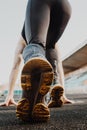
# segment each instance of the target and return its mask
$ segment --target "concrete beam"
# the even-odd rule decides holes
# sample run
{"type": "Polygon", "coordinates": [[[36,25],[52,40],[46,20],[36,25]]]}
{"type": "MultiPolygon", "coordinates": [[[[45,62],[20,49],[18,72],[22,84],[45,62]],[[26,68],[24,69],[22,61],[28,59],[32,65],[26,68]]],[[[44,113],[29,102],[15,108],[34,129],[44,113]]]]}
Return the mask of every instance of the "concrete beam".
{"type": "Polygon", "coordinates": [[[74,71],[82,67],[87,65],[87,40],[85,43],[80,45],[70,54],[68,54],[70,55],[66,57],[63,61],[64,73],[66,74],[74,71]]]}

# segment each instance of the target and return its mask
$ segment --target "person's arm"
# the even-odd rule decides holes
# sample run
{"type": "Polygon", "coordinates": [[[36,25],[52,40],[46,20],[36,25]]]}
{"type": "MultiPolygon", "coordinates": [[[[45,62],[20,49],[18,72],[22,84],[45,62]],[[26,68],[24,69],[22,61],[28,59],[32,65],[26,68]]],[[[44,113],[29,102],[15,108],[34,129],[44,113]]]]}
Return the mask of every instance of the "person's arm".
{"type": "Polygon", "coordinates": [[[68,103],[73,103],[75,101],[70,100],[66,97],[65,90],[65,79],[63,67],[61,56],[60,49],[58,45],[56,45],[55,48],[57,50],[58,62],[58,68],[59,78],[59,82],[63,88],[64,89],[63,100],[65,104],[68,103]]]}
{"type": "Polygon", "coordinates": [[[22,37],[20,37],[20,38],[15,51],[14,58],[13,66],[9,77],[9,83],[8,94],[6,99],[4,103],[0,104],[0,106],[8,106],[12,104],[16,105],[18,104],[14,101],[13,96],[14,89],[16,81],[17,81],[18,75],[20,71],[20,67],[22,59],[22,54],[23,50],[26,45],[26,43],[22,37]]]}
{"type": "Polygon", "coordinates": [[[64,81],[65,77],[64,76],[64,72],[62,62],[60,50],[58,45],[56,45],[55,48],[57,50],[58,62],[58,68],[59,78],[59,82],[64,88],[64,81]]]}

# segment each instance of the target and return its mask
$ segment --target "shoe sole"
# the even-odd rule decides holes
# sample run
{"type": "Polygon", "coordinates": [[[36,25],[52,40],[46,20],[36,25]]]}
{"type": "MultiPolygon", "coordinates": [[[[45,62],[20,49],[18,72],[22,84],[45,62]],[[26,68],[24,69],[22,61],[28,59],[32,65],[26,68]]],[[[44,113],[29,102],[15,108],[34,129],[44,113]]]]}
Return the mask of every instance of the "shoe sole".
{"type": "MultiPolygon", "coordinates": [[[[21,74],[21,84],[23,92],[24,92],[28,93],[26,97],[26,95],[22,97],[22,99],[18,102],[17,111],[16,109],[16,114],[17,118],[22,119],[20,120],[24,120],[26,121],[32,118],[33,116],[36,121],[40,116],[42,121],[49,119],[50,114],[46,114],[44,116],[44,111],[42,109],[42,114],[37,112],[37,115],[36,113],[37,109],[35,108],[39,108],[38,109],[43,107],[43,108],[48,111],[47,112],[48,113],[49,110],[45,109],[47,107],[41,104],[36,104],[35,105],[38,94],[39,93],[43,95],[45,95],[49,90],[51,83],[52,85],[53,77],[53,72],[52,67],[49,62],[46,62],[48,61],[41,59],[43,58],[33,58],[27,62],[24,66],[21,74]],[[33,94],[35,96],[33,97],[32,97],[33,94]],[[30,97],[29,95],[30,95],[32,96],[30,97]],[[34,107],[37,106],[39,107],[34,107]],[[35,116],[34,114],[35,112],[35,116]],[[33,115],[32,114],[33,112],[33,115]]],[[[46,113],[46,110],[45,112],[46,113]]]]}
{"type": "Polygon", "coordinates": [[[41,103],[37,103],[34,107],[32,114],[33,121],[38,122],[44,122],[48,121],[48,120],[50,117],[50,112],[48,108],[45,104],[41,103]]]}
{"type": "Polygon", "coordinates": [[[49,108],[61,107],[63,104],[62,95],[63,97],[64,90],[62,86],[58,84],[59,85],[55,85],[51,91],[51,95],[50,93],[51,97],[52,99],[53,97],[53,100],[49,102],[48,107],[49,108]]]}

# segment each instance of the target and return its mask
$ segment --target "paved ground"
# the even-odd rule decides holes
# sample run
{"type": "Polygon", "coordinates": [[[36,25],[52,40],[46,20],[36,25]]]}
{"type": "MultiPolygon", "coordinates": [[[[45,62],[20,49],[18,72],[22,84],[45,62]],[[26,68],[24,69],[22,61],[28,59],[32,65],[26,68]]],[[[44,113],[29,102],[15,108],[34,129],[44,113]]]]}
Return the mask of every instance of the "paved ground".
{"type": "MultiPolygon", "coordinates": [[[[71,105],[64,105],[64,106],[60,108],[53,109],[49,110],[51,111],[51,116],[50,120],[46,123],[25,123],[21,122],[18,120],[17,119],[15,115],[15,109],[17,108],[13,107],[0,107],[0,130],[87,130],[87,95],[83,94],[85,95],[68,95],[69,98],[70,96],[70,98],[75,100],[76,102],[75,104],[71,105]]],[[[4,101],[3,100],[3,98],[0,98],[0,102],[4,101]]]]}

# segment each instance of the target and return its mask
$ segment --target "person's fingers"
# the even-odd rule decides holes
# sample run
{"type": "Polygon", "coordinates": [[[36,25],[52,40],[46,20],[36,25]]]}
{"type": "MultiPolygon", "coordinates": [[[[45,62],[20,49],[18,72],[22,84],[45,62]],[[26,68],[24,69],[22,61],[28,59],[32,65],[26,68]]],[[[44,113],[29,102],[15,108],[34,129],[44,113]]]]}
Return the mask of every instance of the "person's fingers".
{"type": "Polygon", "coordinates": [[[16,107],[18,103],[14,102],[16,101],[12,101],[12,105],[13,103],[16,107]]]}
{"type": "Polygon", "coordinates": [[[0,106],[6,106],[6,105],[5,101],[4,103],[0,103],[0,106]]]}
{"type": "Polygon", "coordinates": [[[6,102],[6,106],[9,106],[9,104],[10,103],[6,102]]]}
{"type": "Polygon", "coordinates": [[[15,99],[13,99],[9,101],[9,106],[12,105],[13,105],[17,106],[17,103],[13,100],[15,99]]]}
{"type": "Polygon", "coordinates": [[[10,102],[7,101],[7,102],[0,103],[0,106],[7,106],[5,107],[12,105],[18,106],[17,105],[19,104],[17,103],[13,100],[8,101],[10,102]]]}
{"type": "Polygon", "coordinates": [[[67,99],[65,99],[64,102],[64,104],[71,104],[75,103],[75,101],[67,99]]]}

